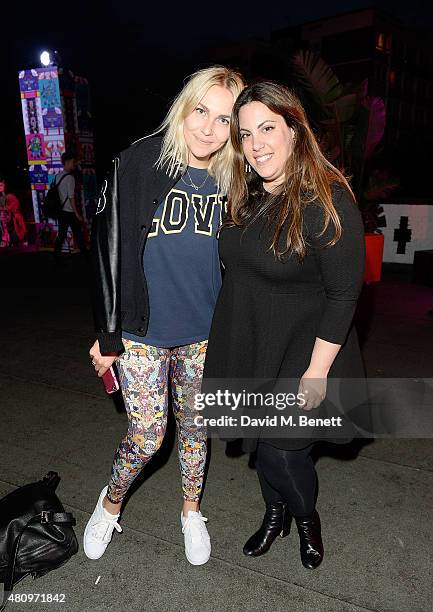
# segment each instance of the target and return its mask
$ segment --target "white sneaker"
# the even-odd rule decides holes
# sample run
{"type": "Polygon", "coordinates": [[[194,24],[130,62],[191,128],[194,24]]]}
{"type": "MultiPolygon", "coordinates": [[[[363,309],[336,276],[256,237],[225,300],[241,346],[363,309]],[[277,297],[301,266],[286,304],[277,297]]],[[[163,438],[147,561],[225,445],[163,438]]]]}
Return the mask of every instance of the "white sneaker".
{"type": "Polygon", "coordinates": [[[182,511],[181,516],[182,533],[184,534],[185,549],[185,553],[188,560],[192,565],[201,565],[206,563],[209,559],[211,552],[211,547],[210,538],[205,523],[208,519],[202,516],[201,512],[188,511],[188,517],[185,518],[182,511]]]}
{"type": "Polygon", "coordinates": [[[99,559],[104,553],[111,540],[114,528],[120,533],[123,530],[117,522],[120,514],[112,515],[103,508],[102,501],[107,493],[108,485],[102,491],[92,515],[89,520],[85,529],[83,542],[85,555],[90,559],[99,559]]]}

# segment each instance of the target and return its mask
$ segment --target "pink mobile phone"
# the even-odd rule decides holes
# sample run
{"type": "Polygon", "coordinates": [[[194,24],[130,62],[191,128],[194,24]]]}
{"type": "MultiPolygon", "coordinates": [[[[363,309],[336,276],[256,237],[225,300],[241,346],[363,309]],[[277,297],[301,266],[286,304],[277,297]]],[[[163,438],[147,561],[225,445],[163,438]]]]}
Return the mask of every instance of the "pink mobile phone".
{"type": "Polygon", "coordinates": [[[110,367],[102,377],[102,380],[104,384],[106,392],[110,395],[120,389],[113,367],[110,367]]]}

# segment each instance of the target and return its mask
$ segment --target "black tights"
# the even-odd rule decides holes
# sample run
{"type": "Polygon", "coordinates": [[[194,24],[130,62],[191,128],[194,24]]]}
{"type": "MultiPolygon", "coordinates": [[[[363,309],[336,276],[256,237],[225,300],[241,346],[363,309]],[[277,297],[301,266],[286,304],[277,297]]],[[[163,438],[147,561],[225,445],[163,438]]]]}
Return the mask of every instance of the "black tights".
{"type": "Polygon", "coordinates": [[[280,501],[287,503],[288,508],[293,515],[300,517],[310,515],[314,511],[317,482],[317,477],[313,461],[310,455],[312,449],[312,445],[300,450],[282,450],[263,442],[259,442],[257,452],[256,467],[265,503],[274,503],[280,501]]]}

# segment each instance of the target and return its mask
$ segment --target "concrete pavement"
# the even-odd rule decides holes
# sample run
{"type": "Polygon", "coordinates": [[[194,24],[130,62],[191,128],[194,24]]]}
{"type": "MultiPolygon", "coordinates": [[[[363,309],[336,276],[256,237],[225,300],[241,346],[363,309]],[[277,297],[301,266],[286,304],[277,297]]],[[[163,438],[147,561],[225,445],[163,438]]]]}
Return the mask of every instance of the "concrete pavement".
{"type": "MultiPolygon", "coordinates": [[[[10,603],[11,610],[117,611],[288,611],[353,612],[361,610],[428,612],[432,606],[431,503],[433,461],[431,440],[385,440],[344,448],[320,448],[316,465],[320,484],[318,507],[321,514],[326,555],[322,566],[312,573],[300,564],[296,529],[287,539],[276,541],[269,553],[258,560],[243,557],[242,545],[260,523],[263,509],[255,472],[248,467],[248,457],[226,458],[223,443],[213,439],[207,484],[202,507],[212,539],[212,557],[206,566],[192,567],[185,558],[180,523],[180,479],[172,434],[136,487],[122,514],[123,534],[115,533],[107,553],[98,561],[88,561],[82,550],[82,533],[102,487],[107,483],[113,453],[126,428],[126,417],[105,394],[90,366],[87,353],[93,337],[89,295],[90,281],[87,267],[78,255],[70,259],[64,267],[56,267],[47,253],[2,258],[0,405],[1,416],[0,441],[0,495],[43,476],[49,469],[58,471],[62,479],[57,491],[66,508],[75,513],[80,550],[66,565],[35,581],[28,577],[16,587],[15,593],[65,593],[65,604],[10,603]]],[[[368,288],[364,301],[373,313],[365,327],[363,350],[369,376],[432,376],[433,321],[426,313],[433,305],[433,290],[411,285],[405,271],[389,270],[383,283],[368,288]]]]}

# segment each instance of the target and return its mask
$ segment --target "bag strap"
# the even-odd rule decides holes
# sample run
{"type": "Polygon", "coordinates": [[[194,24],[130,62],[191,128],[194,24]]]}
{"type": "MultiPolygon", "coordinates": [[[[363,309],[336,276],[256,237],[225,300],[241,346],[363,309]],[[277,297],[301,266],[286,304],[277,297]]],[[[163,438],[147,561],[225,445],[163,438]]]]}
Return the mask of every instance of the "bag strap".
{"type": "Polygon", "coordinates": [[[57,183],[55,179],[55,186],[58,187],[60,185],[64,178],[68,177],[66,176],[70,176],[73,174],[71,173],[66,173],[60,178],[59,183],[58,181],[57,183]]]}
{"type": "Polygon", "coordinates": [[[58,513],[51,511],[42,511],[42,512],[32,517],[21,530],[15,539],[8,562],[8,566],[5,573],[4,591],[3,602],[0,608],[0,612],[2,612],[6,606],[9,595],[12,593],[14,582],[15,567],[22,536],[29,525],[34,522],[39,522],[42,524],[69,524],[72,526],[76,524],[76,521],[72,513],[68,512],[58,513]]]}
{"type": "Polygon", "coordinates": [[[60,478],[59,474],[56,472],[52,470],[48,472],[40,482],[42,484],[47,487],[48,487],[54,491],[57,487],[61,479],[60,478]]]}
{"type": "MultiPolygon", "coordinates": [[[[55,187],[58,188],[63,180],[65,178],[68,176],[72,176],[72,173],[65,173],[60,179],[58,183],[55,180],[55,187]]],[[[62,211],[63,209],[63,208],[69,198],[69,196],[68,195],[62,204],[62,211]]],[[[1,609],[0,611],[1,612],[1,609]]]]}

